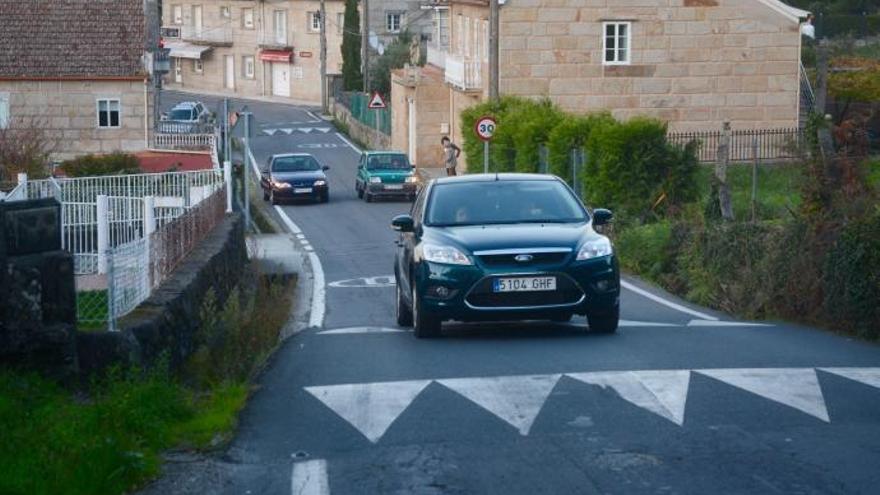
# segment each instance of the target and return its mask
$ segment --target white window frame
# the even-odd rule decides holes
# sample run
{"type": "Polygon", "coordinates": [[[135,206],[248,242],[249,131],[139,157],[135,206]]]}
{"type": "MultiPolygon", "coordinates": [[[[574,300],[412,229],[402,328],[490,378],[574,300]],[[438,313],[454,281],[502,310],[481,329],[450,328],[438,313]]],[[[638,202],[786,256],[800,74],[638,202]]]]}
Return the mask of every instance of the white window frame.
{"type": "Polygon", "coordinates": [[[628,21],[610,21],[608,22],[603,22],[602,33],[602,57],[603,65],[630,65],[632,58],[632,22],[628,21]],[[613,33],[611,36],[615,41],[613,51],[613,59],[608,61],[608,41],[609,37],[608,32],[609,27],[613,27],[613,33]],[[626,46],[622,51],[619,47],[621,39],[625,39],[626,46]],[[625,36],[620,36],[620,30],[621,26],[625,26],[625,36]],[[624,58],[620,58],[622,53],[624,58]]]}
{"type": "Polygon", "coordinates": [[[250,7],[242,7],[242,29],[254,29],[255,24],[254,17],[254,9],[250,7]]]}
{"type": "Polygon", "coordinates": [[[320,11],[313,11],[308,13],[308,31],[312,33],[320,33],[321,28],[320,15],[320,11]]]}
{"type": "Polygon", "coordinates": [[[10,110],[10,106],[11,94],[8,92],[0,92],[0,129],[8,128],[11,119],[10,110]]]}
{"type": "Polygon", "coordinates": [[[242,58],[242,63],[243,77],[246,79],[255,79],[255,57],[252,55],[243,55],[242,58]]]}
{"type": "Polygon", "coordinates": [[[183,6],[179,4],[171,5],[172,24],[179,25],[183,25],[183,6]]]}
{"type": "Polygon", "coordinates": [[[386,32],[391,33],[400,33],[402,26],[403,17],[403,13],[398,11],[387,11],[385,17],[386,22],[385,24],[386,32]],[[396,19],[396,28],[395,28],[393,19],[396,19]]]}
{"type": "Polygon", "coordinates": [[[194,59],[193,62],[193,71],[198,74],[202,74],[204,69],[202,60],[200,59],[194,59]]]}
{"type": "Polygon", "coordinates": [[[462,55],[466,57],[471,57],[471,18],[469,17],[464,17],[463,34],[462,32],[464,44],[462,55]]]}
{"type": "Polygon", "coordinates": [[[96,98],[96,127],[99,129],[118,129],[122,127],[122,115],[121,98],[96,98]],[[104,126],[101,125],[101,115],[102,111],[101,106],[102,102],[107,104],[107,121],[108,125],[104,126]],[[113,110],[110,105],[115,102],[117,108],[116,111],[118,115],[117,120],[117,125],[111,125],[112,120],[111,117],[113,110]]]}
{"type": "Polygon", "coordinates": [[[288,14],[287,10],[278,9],[273,11],[273,35],[275,43],[287,43],[288,21],[288,14]]]}
{"type": "Polygon", "coordinates": [[[230,19],[231,17],[231,8],[226,5],[222,5],[224,6],[220,6],[220,17],[226,19],[230,19]]]}

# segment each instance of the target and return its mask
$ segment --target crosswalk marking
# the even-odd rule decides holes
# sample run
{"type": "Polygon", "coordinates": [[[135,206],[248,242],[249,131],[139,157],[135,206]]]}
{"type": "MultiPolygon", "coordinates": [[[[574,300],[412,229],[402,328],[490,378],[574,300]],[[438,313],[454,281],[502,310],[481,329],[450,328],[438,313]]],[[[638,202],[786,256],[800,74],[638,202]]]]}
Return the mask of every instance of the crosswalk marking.
{"type": "Polygon", "coordinates": [[[465,397],[513,426],[523,435],[527,435],[534,421],[561,375],[552,375],[518,376],[502,377],[447,379],[437,381],[441,384],[465,397]]]}
{"type": "Polygon", "coordinates": [[[820,370],[862,383],[876,388],[880,388],[880,368],[820,368],[820,370]]]}
{"type": "MultiPolygon", "coordinates": [[[[814,368],[767,368],[763,369],[730,369],[610,371],[514,376],[453,378],[306,387],[305,390],[354,427],[373,443],[378,442],[394,422],[419,396],[430,383],[434,382],[455,392],[514,427],[521,435],[527,435],[562,375],[588,384],[611,388],[624,400],[680,426],[684,424],[691,374],[695,372],[805,413],[826,422],[830,422],[822,391],[814,368]]],[[[880,389],[880,368],[870,368],[819,368],[824,371],[848,378],[880,389]]]]}
{"type": "Polygon", "coordinates": [[[656,371],[635,371],[578,373],[565,375],[588,384],[613,388],[621,398],[639,407],[659,415],[680,426],[684,423],[684,415],[690,376],[690,370],[660,370],[656,371]]]}
{"type": "Polygon", "coordinates": [[[763,397],[799,410],[826,422],[830,421],[820,386],[814,369],[783,369],[731,369],[697,370],[697,372],[763,397]]]}
{"type": "Polygon", "coordinates": [[[321,387],[308,387],[304,389],[321,401],[357,429],[373,443],[377,442],[397,418],[412,402],[430,382],[430,380],[337,385],[321,387]]]}

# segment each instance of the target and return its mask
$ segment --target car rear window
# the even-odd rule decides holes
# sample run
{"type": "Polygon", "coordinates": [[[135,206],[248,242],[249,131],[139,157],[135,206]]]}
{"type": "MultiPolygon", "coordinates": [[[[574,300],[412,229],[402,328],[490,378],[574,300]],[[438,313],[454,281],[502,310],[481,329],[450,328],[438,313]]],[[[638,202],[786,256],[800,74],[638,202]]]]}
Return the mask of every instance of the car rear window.
{"type": "Polygon", "coordinates": [[[388,169],[392,170],[405,169],[411,169],[411,166],[406,155],[401,153],[388,153],[386,154],[372,154],[368,156],[366,164],[368,170],[379,170],[388,169]]]}
{"type": "Polygon", "coordinates": [[[518,180],[514,181],[458,182],[435,185],[432,190],[426,214],[426,224],[434,226],[451,226],[520,223],[558,223],[585,222],[588,218],[586,212],[578,200],[566,186],[559,181],[537,180],[518,180]]]}
{"type": "Polygon", "coordinates": [[[193,120],[193,114],[191,109],[175,109],[170,112],[170,119],[175,120],[181,120],[186,121],[193,120]]]}

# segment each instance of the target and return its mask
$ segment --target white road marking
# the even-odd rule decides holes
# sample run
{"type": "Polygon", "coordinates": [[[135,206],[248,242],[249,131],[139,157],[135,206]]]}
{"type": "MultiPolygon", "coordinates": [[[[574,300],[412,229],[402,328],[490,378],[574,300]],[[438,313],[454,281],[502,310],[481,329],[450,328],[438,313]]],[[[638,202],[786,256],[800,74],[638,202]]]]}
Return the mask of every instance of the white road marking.
{"type": "Polygon", "coordinates": [[[336,131],[335,135],[358,154],[362,154],[362,150],[350,141],[342,134],[336,131]]]}
{"type": "Polygon", "coordinates": [[[264,128],[263,133],[270,136],[273,136],[278,129],[274,129],[265,129],[264,128]]]}
{"type": "Polygon", "coordinates": [[[768,399],[802,411],[823,421],[830,422],[823,395],[814,369],[787,368],[777,369],[732,369],[694,370],[697,372],[768,399]]]}
{"type": "Polygon", "coordinates": [[[669,323],[655,322],[641,321],[623,320],[619,320],[619,327],[680,327],[681,325],[669,323]]]}
{"type": "Polygon", "coordinates": [[[305,238],[298,226],[288,217],[284,211],[280,206],[276,205],[274,208],[281,218],[289,230],[299,238],[305,238]]]}
{"type": "Polygon", "coordinates": [[[675,310],[695,316],[704,320],[716,321],[718,318],[706,314],[686,307],[658,296],[636,286],[626,281],[621,280],[622,287],[645,297],[668,307],[675,310]]]}
{"type": "Polygon", "coordinates": [[[659,370],[657,371],[633,371],[566,374],[570,377],[585,383],[612,388],[623,399],[639,407],[659,415],[680,426],[683,424],[690,377],[690,370],[659,370]]]}
{"type": "Polygon", "coordinates": [[[302,133],[306,133],[306,134],[311,132],[313,128],[309,127],[301,127],[296,129],[302,133]]]}
{"type": "Polygon", "coordinates": [[[513,426],[523,435],[527,435],[542,407],[561,375],[547,375],[479,378],[444,379],[437,382],[460,394],[513,426]]]}
{"type": "Polygon", "coordinates": [[[296,145],[298,148],[307,149],[332,149],[342,147],[344,147],[335,143],[301,143],[296,145]]]}
{"type": "Polygon", "coordinates": [[[410,381],[336,385],[331,386],[307,387],[305,389],[353,426],[372,442],[376,443],[385,433],[390,426],[409,406],[432,380],[410,381]]]}
{"type": "Polygon", "coordinates": [[[400,328],[376,327],[364,326],[366,327],[354,327],[326,330],[318,332],[319,335],[329,335],[352,334],[375,334],[398,333],[408,333],[408,331],[400,328]]]}
{"type": "Polygon", "coordinates": [[[321,459],[308,460],[310,461],[294,462],[291,477],[291,491],[292,495],[329,495],[330,492],[327,471],[327,464],[325,460],[321,459]]]}
{"type": "Polygon", "coordinates": [[[774,325],[759,323],[728,321],[721,321],[717,320],[692,320],[686,325],[689,327],[733,327],[737,326],[742,327],[771,327],[774,325]]]}
{"type": "Polygon", "coordinates": [[[322,127],[320,128],[315,128],[314,130],[318,132],[324,133],[325,134],[327,133],[332,129],[328,127],[322,127]]]}
{"type": "Polygon", "coordinates": [[[340,288],[364,288],[369,287],[373,288],[384,287],[392,287],[396,285],[395,279],[393,275],[386,275],[388,276],[365,277],[335,281],[328,284],[329,287],[340,288]]]}
{"type": "Polygon", "coordinates": [[[820,370],[862,383],[876,388],[880,388],[880,368],[854,368],[839,367],[835,368],[819,368],[820,370]]]}
{"type": "Polygon", "coordinates": [[[313,119],[312,122],[320,122],[323,120],[322,119],[311,111],[306,111],[307,114],[313,119]]]}
{"type": "Polygon", "coordinates": [[[298,239],[304,239],[305,237],[305,235],[301,233],[296,234],[296,236],[298,239]]]}
{"type": "Polygon", "coordinates": [[[279,129],[287,135],[291,135],[292,134],[294,129],[292,128],[281,128],[283,129],[279,129]]]}

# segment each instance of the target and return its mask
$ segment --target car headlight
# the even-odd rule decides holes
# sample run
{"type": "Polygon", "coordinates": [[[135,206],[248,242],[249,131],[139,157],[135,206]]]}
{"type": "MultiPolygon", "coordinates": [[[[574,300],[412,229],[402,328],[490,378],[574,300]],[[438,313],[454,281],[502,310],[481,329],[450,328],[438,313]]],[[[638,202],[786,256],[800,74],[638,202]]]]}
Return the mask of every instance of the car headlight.
{"type": "Polygon", "coordinates": [[[577,255],[577,260],[586,260],[611,255],[613,251],[610,240],[607,237],[601,236],[599,238],[589,241],[582,246],[577,255]]]}
{"type": "Polygon", "coordinates": [[[459,250],[453,247],[449,246],[429,244],[422,244],[421,246],[423,257],[426,261],[443,264],[462,265],[473,265],[472,261],[464,254],[459,250]]]}
{"type": "Polygon", "coordinates": [[[415,176],[407,176],[405,180],[406,183],[416,183],[418,182],[418,178],[415,176]]]}
{"type": "Polygon", "coordinates": [[[375,176],[370,178],[370,183],[377,184],[375,183],[380,183],[382,182],[381,177],[375,176]]]}
{"type": "Polygon", "coordinates": [[[327,184],[325,180],[316,180],[313,185],[316,187],[324,186],[327,184]]]}
{"type": "Polygon", "coordinates": [[[278,188],[284,189],[292,187],[289,183],[277,181],[273,181],[273,185],[278,188]]]}

